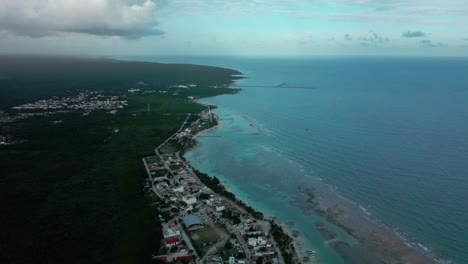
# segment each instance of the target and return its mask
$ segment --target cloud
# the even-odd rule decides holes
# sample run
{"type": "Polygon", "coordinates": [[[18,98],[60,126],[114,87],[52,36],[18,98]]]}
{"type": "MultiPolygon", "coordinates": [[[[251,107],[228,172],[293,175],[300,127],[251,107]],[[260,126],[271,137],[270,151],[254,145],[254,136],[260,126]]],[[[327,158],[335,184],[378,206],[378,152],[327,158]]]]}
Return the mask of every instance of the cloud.
{"type": "Polygon", "coordinates": [[[352,40],[352,36],[348,34],[346,34],[345,37],[345,39],[351,41],[352,40]]]}
{"type": "Polygon", "coordinates": [[[154,0],[0,0],[0,31],[6,31],[13,34],[18,35],[34,37],[40,37],[50,35],[57,35],[69,33],[78,33],[101,36],[116,36],[129,39],[136,39],[146,36],[163,34],[163,32],[157,28],[158,23],[155,19],[156,5],[154,0]]]}
{"type": "Polygon", "coordinates": [[[402,36],[406,38],[410,38],[427,37],[428,35],[428,34],[421,31],[408,31],[403,33],[402,32],[402,36]]]}
{"type": "Polygon", "coordinates": [[[417,42],[420,44],[422,45],[420,46],[427,47],[438,47],[447,46],[446,44],[442,43],[438,42],[440,43],[435,43],[430,40],[424,39],[426,40],[421,40],[417,42]]]}
{"type": "Polygon", "coordinates": [[[374,32],[371,32],[371,35],[366,37],[358,37],[357,40],[361,41],[361,45],[366,46],[375,46],[378,44],[382,44],[382,43],[390,41],[389,38],[380,36],[380,35],[374,32]],[[367,43],[367,45],[365,44],[363,43],[367,43]]]}

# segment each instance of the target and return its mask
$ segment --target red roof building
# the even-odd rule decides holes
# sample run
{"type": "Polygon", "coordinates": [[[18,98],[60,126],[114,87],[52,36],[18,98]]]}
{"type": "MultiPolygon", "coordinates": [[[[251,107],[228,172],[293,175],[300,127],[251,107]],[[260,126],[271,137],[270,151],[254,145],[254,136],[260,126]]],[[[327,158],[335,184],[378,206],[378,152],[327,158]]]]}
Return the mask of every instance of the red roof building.
{"type": "Polygon", "coordinates": [[[177,221],[174,219],[173,219],[168,222],[168,223],[170,227],[176,227],[177,225],[177,221]]]}
{"type": "Polygon", "coordinates": [[[170,247],[171,246],[180,244],[181,240],[181,238],[179,237],[170,237],[172,238],[168,238],[164,239],[164,243],[166,247],[170,247]]]}
{"type": "Polygon", "coordinates": [[[175,258],[175,261],[190,260],[192,260],[192,255],[188,255],[186,256],[180,256],[175,258]]]}

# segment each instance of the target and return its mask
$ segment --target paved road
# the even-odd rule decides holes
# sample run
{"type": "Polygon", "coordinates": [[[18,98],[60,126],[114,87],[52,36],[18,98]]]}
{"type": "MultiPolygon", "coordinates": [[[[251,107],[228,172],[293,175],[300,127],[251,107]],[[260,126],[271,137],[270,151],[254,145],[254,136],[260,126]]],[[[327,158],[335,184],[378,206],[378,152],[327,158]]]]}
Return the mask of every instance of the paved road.
{"type": "MultiPolygon", "coordinates": [[[[165,168],[170,172],[173,177],[174,175],[172,171],[169,167],[164,160],[162,156],[159,152],[159,148],[160,148],[163,146],[170,140],[178,133],[183,129],[187,122],[191,114],[188,114],[186,119],[184,121],[180,127],[172,136],[167,139],[161,144],[157,147],[154,149],[155,153],[163,162],[165,168]]],[[[177,157],[179,157],[178,154],[177,157]]]]}
{"type": "Polygon", "coordinates": [[[191,242],[190,238],[188,236],[185,232],[183,228],[180,226],[179,225],[179,229],[181,232],[182,239],[186,242],[187,246],[193,251],[193,255],[197,256],[196,257],[196,263],[202,263],[204,262],[200,261],[200,258],[192,243],[191,242]]]}
{"type": "Polygon", "coordinates": [[[148,175],[148,178],[151,183],[151,188],[154,193],[160,198],[163,199],[163,198],[159,193],[157,190],[156,186],[154,185],[154,181],[151,175],[151,173],[145,159],[143,157],[142,160],[143,162],[148,175]]]}
{"type": "MultiPolygon", "coordinates": [[[[243,249],[244,253],[246,256],[246,263],[250,263],[251,258],[251,254],[245,241],[242,236],[236,229],[237,228],[232,227],[230,223],[221,218],[220,217],[221,222],[227,227],[228,231],[235,234],[239,242],[243,249]]],[[[180,158],[180,155],[178,151],[176,154],[176,158],[182,161],[182,162],[189,172],[196,180],[200,186],[204,185],[205,184],[201,183],[197,176],[192,169],[184,160],[180,158]]],[[[227,199],[224,200],[239,209],[239,211],[243,212],[244,213],[248,213],[243,209],[238,206],[238,205],[227,199]]],[[[205,210],[209,210],[214,214],[212,215],[217,215],[217,214],[212,208],[207,206],[202,207],[207,209],[205,210]]]]}
{"type": "MultiPolygon", "coordinates": [[[[226,220],[222,218],[219,218],[221,222],[225,225],[229,232],[234,233],[242,248],[246,257],[246,263],[251,263],[251,253],[246,242],[243,238],[241,234],[226,220]]],[[[164,160],[162,156],[159,152],[159,148],[163,146],[184,128],[191,114],[187,114],[187,117],[179,129],[174,135],[170,137],[156,148],[155,151],[156,155],[162,160],[164,160]]],[[[180,156],[180,151],[175,153],[177,159],[181,161],[191,176],[195,176],[194,177],[200,186],[204,186],[194,172],[191,166],[188,165],[180,156]]],[[[229,236],[213,246],[201,260],[197,254],[197,259],[196,263],[202,263],[210,253],[218,248],[222,247],[226,243],[229,238],[229,236]]],[[[228,199],[225,199],[226,202],[230,204],[230,206],[234,207],[244,214],[248,214],[250,218],[254,218],[249,214],[241,207],[234,202],[228,199]]],[[[187,234],[181,228],[182,232],[181,233],[183,238],[187,243],[188,246],[195,252],[196,252],[193,247],[187,234]]],[[[278,254],[278,258],[280,263],[284,263],[284,260],[275,242],[272,238],[273,244],[277,250],[278,254]]],[[[210,206],[203,205],[202,207],[207,211],[211,211],[215,215],[219,215],[210,206]]],[[[167,164],[164,162],[165,168],[173,175],[174,175],[167,164]]],[[[144,162],[145,166],[148,172],[150,179],[152,179],[149,170],[145,161],[144,162]]],[[[159,196],[156,189],[154,188],[155,193],[159,196]]],[[[181,113],[176,115],[182,115],[181,113]]],[[[209,107],[207,110],[209,111],[209,107]]]]}

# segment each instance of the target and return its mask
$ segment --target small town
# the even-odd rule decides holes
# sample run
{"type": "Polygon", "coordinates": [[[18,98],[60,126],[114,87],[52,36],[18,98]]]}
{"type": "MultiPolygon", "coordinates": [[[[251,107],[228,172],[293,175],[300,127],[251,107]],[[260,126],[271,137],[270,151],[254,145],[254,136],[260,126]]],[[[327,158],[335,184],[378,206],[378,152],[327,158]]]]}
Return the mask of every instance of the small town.
{"type": "Polygon", "coordinates": [[[79,93],[75,96],[65,97],[59,97],[55,96],[50,99],[45,99],[13,107],[14,110],[21,111],[39,111],[37,110],[56,111],[64,110],[73,111],[82,111],[84,115],[88,115],[92,112],[98,110],[109,110],[109,113],[114,114],[121,109],[128,105],[127,101],[122,99],[117,96],[110,96],[102,95],[100,91],[89,91],[88,90],[79,93]]]}
{"type": "Polygon", "coordinates": [[[272,220],[257,218],[253,209],[223,195],[219,195],[219,190],[226,192],[222,183],[216,177],[212,178],[191,168],[184,159],[180,157],[182,151],[193,144],[193,137],[198,133],[213,126],[213,122],[218,123],[209,108],[198,116],[188,115],[179,131],[155,149],[155,156],[142,158],[149,177],[146,181],[145,190],[152,199],[160,212],[159,219],[161,223],[164,239],[159,254],[152,256],[156,263],[240,263],[286,263],[276,242],[271,234],[272,226],[272,220]]]}

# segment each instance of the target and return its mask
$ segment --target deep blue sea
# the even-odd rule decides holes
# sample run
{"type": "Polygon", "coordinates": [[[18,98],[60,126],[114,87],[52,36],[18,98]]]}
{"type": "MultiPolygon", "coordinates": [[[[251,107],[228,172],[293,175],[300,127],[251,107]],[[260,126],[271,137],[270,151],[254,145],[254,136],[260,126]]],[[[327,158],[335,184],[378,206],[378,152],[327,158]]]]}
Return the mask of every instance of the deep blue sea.
{"type": "MultiPolygon", "coordinates": [[[[438,259],[450,260],[456,263],[468,263],[468,58],[324,58],[287,59],[200,57],[158,57],[150,59],[165,62],[183,62],[227,67],[241,71],[248,78],[237,83],[242,86],[274,86],[284,83],[288,87],[305,87],[304,89],[290,88],[245,88],[238,94],[205,99],[200,102],[220,106],[215,112],[222,119],[222,126],[206,133],[220,137],[200,137],[198,146],[185,156],[192,165],[225,181],[227,186],[240,197],[284,223],[293,222],[306,246],[318,251],[323,263],[343,263],[342,259],[326,245],[313,225],[320,217],[305,214],[297,204],[300,197],[298,190],[299,186],[318,180],[330,186],[330,190],[361,206],[378,222],[398,231],[408,241],[436,255],[438,259]]],[[[340,233],[341,239],[351,244],[356,242],[344,233],[340,233]]]]}

